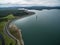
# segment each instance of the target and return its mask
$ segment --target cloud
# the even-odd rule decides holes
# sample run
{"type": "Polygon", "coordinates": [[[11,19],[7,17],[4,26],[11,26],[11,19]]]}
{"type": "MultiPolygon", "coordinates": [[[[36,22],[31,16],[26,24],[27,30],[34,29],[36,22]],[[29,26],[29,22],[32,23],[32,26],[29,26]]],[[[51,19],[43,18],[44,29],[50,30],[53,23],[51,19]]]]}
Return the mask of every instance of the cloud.
{"type": "Polygon", "coordinates": [[[0,0],[0,4],[20,4],[33,5],[44,5],[49,6],[50,5],[51,6],[60,5],[60,0],[0,0]]]}

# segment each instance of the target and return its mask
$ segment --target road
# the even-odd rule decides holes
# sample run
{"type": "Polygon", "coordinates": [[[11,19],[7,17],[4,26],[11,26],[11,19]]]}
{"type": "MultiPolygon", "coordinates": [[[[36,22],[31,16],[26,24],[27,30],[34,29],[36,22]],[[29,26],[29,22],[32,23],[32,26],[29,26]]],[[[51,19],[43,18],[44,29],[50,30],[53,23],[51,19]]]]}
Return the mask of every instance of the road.
{"type": "Polygon", "coordinates": [[[20,43],[9,31],[9,26],[12,21],[16,19],[14,19],[12,20],[7,22],[4,28],[4,33],[7,35],[9,35],[7,36],[15,40],[17,43],[16,45],[20,45],[20,43]]]}

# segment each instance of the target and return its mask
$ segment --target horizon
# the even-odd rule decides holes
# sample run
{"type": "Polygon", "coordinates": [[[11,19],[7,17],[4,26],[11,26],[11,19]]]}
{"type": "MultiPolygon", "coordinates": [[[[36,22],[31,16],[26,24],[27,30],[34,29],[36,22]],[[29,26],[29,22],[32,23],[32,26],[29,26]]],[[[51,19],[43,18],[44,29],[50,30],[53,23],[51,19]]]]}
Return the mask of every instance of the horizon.
{"type": "Polygon", "coordinates": [[[51,6],[39,5],[27,5],[15,4],[0,4],[1,9],[3,7],[33,7],[31,6],[42,7],[42,6],[45,7],[60,7],[60,6],[56,5],[58,6],[51,6]]]}

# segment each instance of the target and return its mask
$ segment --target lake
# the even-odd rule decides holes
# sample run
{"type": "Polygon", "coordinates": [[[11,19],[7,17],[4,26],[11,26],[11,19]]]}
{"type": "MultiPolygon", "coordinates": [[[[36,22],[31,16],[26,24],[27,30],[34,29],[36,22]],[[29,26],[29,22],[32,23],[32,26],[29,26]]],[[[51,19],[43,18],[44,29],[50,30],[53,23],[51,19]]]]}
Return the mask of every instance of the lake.
{"type": "Polygon", "coordinates": [[[26,45],[60,45],[60,10],[54,9],[52,10],[40,10],[42,11],[34,10],[30,10],[36,13],[35,14],[30,16],[19,19],[14,22],[18,28],[20,28],[22,32],[24,43],[26,45]]]}

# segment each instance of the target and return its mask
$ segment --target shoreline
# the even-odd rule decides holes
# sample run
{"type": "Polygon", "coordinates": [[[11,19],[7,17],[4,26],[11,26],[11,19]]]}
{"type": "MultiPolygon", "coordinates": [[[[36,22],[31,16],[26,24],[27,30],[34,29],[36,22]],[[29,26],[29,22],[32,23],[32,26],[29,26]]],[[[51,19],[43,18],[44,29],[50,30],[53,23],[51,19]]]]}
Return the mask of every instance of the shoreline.
{"type": "MultiPolygon", "coordinates": [[[[15,24],[11,24],[10,23],[9,28],[14,30],[17,31],[18,35],[19,35],[20,39],[15,38],[17,39],[17,41],[18,45],[19,45],[20,42],[20,45],[24,45],[24,41],[23,41],[21,29],[18,29],[16,25],[15,24]]],[[[13,34],[12,35],[15,37],[13,34]]],[[[10,31],[10,33],[11,33],[11,32],[10,31]]],[[[17,35],[16,34],[16,36],[17,36],[17,35]]]]}
{"type": "MultiPolygon", "coordinates": [[[[10,27],[13,27],[9,25],[11,25],[11,21],[12,22],[19,19],[29,16],[34,15],[36,13],[34,12],[35,13],[31,12],[30,11],[29,15],[25,15],[20,17],[21,16],[15,16],[15,18],[11,20],[8,21],[6,25],[5,30],[7,31],[7,35],[16,41],[16,45],[24,45],[24,42],[22,36],[21,29],[17,29],[19,28],[14,24],[12,24],[14,29],[15,29],[15,32],[17,31],[18,33],[18,35],[14,36],[14,31],[13,34],[11,34],[10,29],[10,27]],[[15,37],[17,36],[18,37],[19,34],[21,36],[19,36],[20,40],[15,37]]],[[[13,31],[13,30],[12,29],[12,31],[13,31]]],[[[15,33],[15,34],[16,34],[17,33],[15,33]]]]}

